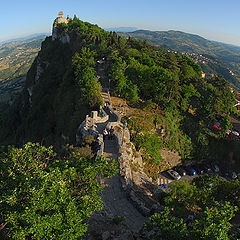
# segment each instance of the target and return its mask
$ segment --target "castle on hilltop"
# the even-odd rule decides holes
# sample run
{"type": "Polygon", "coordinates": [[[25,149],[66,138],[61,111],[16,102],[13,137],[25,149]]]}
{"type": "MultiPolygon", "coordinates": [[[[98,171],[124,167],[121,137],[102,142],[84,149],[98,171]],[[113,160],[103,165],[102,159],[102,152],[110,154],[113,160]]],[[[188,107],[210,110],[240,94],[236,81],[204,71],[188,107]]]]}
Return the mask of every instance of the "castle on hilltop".
{"type": "Polygon", "coordinates": [[[58,13],[58,17],[54,20],[52,32],[52,40],[54,40],[58,39],[64,43],[66,43],[70,41],[70,40],[69,36],[65,33],[65,35],[63,32],[60,36],[59,33],[57,26],[58,24],[62,24],[63,23],[68,24],[68,22],[72,19],[68,17],[70,16],[67,16],[67,18],[63,17],[63,12],[61,11],[58,13]]]}
{"type": "Polygon", "coordinates": [[[62,23],[66,23],[67,24],[68,23],[70,19],[68,15],[67,18],[63,17],[63,13],[61,10],[58,14],[58,16],[55,20],[53,26],[56,27],[56,25],[62,23]]]}

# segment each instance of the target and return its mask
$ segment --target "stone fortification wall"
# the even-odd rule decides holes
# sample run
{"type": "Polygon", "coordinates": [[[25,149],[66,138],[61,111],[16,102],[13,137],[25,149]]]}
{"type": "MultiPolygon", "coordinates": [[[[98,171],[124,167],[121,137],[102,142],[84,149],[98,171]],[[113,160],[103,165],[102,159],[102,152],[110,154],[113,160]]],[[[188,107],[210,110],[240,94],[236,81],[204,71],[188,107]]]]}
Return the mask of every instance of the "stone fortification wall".
{"type": "Polygon", "coordinates": [[[119,168],[121,177],[121,182],[123,190],[125,190],[127,194],[129,199],[141,213],[145,216],[150,216],[154,212],[161,208],[160,207],[159,203],[152,198],[152,196],[161,192],[161,190],[156,185],[152,183],[152,179],[147,176],[144,171],[142,158],[140,153],[136,149],[134,145],[130,140],[130,133],[129,129],[120,122],[120,116],[116,113],[110,108],[112,114],[116,115],[117,121],[115,122],[109,122],[107,125],[107,129],[113,127],[115,131],[116,141],[118,146],[119,152],[118,160],[119,164],[119,168]]]}
{"type": "Polygon", "coordinates": [[[130,133],[127,127],[123,128],[123,124],[119,123],[119,125],[115,125],[116,136],[119,147],[119,156],[118,158],[121,178],[122,188],[128,193],[128,197],[140,212],[145,216],[149,216],[155,211],[160,208],[159,203],[153,199],[153,195],[157,194],[161,191],[156,185],[152,183],[152,179],[147,176],[144,171],[142,158],[140,154],[136,149],[134,145],[130,140],[130,133]]]}
{"type": "MultiPolygon", "coordinates": [[[[129,199],[135,206],[143,215],[148,216],[159,209],[160,209],[160,205],[153,198],[153,196],[161,191],[144,172],[143,163],[140,153],[136,151],[134,144],[130,140],[130,133],[128,128],[122,124],[120,120],[120,116],[111,108],[111,105],[109,105],[109,109],[111,116],[116,121],[109,121],[105,127],[109,129],[113,126],[116,139],[117,146],[119,150],[118,158],[119,164],[119,170],[121,177],[121,182],[123,190],[125,190],[127,194],[129,199]]],[[[98,133],[97,124],[107,122],[109,116],[101,107],[99,115],[97,111],[93,111],[90,116],[87,115],[85,120],[80,124],[79,128],[79,132],[84,136],[89,135],[93,135],[97,139],[99,146],[97,153],[97,155],[102,155],[104,150],[104,146],[103,137],[102,133],[98,133]]],[[[80,136],[76,135],[76,141],[78,142],[80,136]]]]}
{"type": "MultiPolygon", "coordinates": [[[[78,129],[78,133],[79,131],[83,136],[92,135],[95,137],[96,137],[100,134],[99,133],[97,129],[97,124],[106,122],[109,118],[109,115],[100,107],[99,113],[98,111],[92,111],[89,117],[87,114],[85,120],[81,123],[78,129]]],[[[78,138],[76,139],[77,143],[79,141],[79,137],[77,134],[78,138]]]]}
{"type": "Polygon", "coordinates": [[[96,123],[103,123],[108,121],[109,120],[109,116],[104,110],[101,105],[100,108],[99,113],[95,111],[94,120],[95,118],[96,123]]]}
{"type": "Polygon", "coordinates": [[[80,133],[83,137],[88,135],[92,135],[96,138],[99,145],[99,148],[97,152],[97,156],[103,154],[104,144],[103,139],[103,135],[99,133],[97,128],[97,124],[107,122],[109,118],[109,116],[104,110],[101,106],[99,112],[97,111],[92,111],[90,115],[91,116],[87,115],[85,119],[80,125],[77,132],[76,136],[76,140],[77,144],[80,140],[80,135],[79,137],[80,133]]]}
{"type": "Polygon", "coordinates": [[[58,16],[54,22],[55,26],[58,24],[59,24],[63,23],[68,24],[69,20],[69,18],[65,18],[60,16],[59,18],[58,16]]]}

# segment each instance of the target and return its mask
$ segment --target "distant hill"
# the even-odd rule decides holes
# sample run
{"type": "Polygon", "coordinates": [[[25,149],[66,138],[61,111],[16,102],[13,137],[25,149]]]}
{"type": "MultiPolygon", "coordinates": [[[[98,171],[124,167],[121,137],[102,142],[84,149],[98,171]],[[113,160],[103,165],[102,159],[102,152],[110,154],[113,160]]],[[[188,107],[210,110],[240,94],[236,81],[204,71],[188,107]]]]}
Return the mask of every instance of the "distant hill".
{"type": "Polygon", "coordinates": [[[40,49],[42,41],[45,39],[45,35],[40,35],[33,37],[33,36],[27,40],[14,40],[0,45],[0,81],[10,80],[11,79],[20,75],[22,75],[26,74],[31,64],[33,59],[36,55],[40,49]]]}
{"type": "Polygon", "coordinates": [[[104,30],[111,32],[111,31],[114,32],[125,32],[123,33],[128,32],[133,32],[137,30],[137,28],[135,27],[116,27],[114,28],[107,28],[104,30]]]}
{"type": "Polygon", "coordinates": [[[46,37],[47,36],[52,35],[49,33],[34,33],[36,34],[32,34],[27,36],[16,38],[10,39],[3,41],[0,42],[0,46],[1,45],[12,42],[24,41],[37,39],[41,39],[46,37]]]}
{"type": "Polygon", "coordinates": [[[172,31],[174,30],[166,31],[154,31],[142,30],[138,30],[134,32],[124,33],[119,34],[125,37],[130,36],[142,40],[146,40],[153,44],[158,46],[162,46],[166,48],[172,49],[181,53],[195,53],[208,56],[215,59],[223,65],[224,65],[227,72],[231,71],[235,74],[231,76],[231,80],[227,75],[223,76],[231,83],[236,87],[240,88],[240,47],[232,45],[210,41],[200,36],[179,31],[172,31]]]}
{"type": "Polygon", "coordinates": [[[220,44],[232,51],[238,54],[240,54],[240,46],[238,46],[230,44],[220,42],[212,41],[218,44],[220,44]]]}
{"type": "Polygon", "coordinates": [[[231,50],[228,44],[221,44],[214,42],[208,40],[198,35],[191,34],[179,31],[172,31],[174,30],[166,31],[156,31],[142,30],[138,30],[129,34],[139,39],[145,39],[156,45],[161,45],[170,47],[172,49],[177,50],[181,52],[193,52],[201,54],[210,54],[218,58],[223,61],[227,61],[231,60],[233,62],[240,63],[240,55],[231,50]]]}

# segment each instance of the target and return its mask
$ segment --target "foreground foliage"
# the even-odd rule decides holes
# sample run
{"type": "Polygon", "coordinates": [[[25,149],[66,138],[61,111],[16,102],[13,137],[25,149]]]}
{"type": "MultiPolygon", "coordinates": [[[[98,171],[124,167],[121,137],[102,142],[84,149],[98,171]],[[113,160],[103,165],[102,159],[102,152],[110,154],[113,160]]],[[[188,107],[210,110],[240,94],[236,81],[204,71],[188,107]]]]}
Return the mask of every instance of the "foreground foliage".
{"type": "Polygon", "coordinates": [[[182,218],[177,218],[171,215],[169,208],[165,208],[165,210],[159,214],[154,214],[150,219],[150,223],[146,223],[142,231],[147,231],[148,233],[145,239],[157,240],[158,239],[174,240],[183,239],[190,239],[197,240],[195,239],[212,240],[226,240],[231,239],[228,234],[231,227],[230,221],[234,215],[234,212],[237,210],[236,207],[232,207],[227,201],[225,204],[216,204],[215,208],[210,208],[206,207],[206,209],[198,215],[196,219],[189,224],[182,218]]]}
{"type": "Polygon", "coordinates": [[[237,239],[238,235],[237,231],[232,229],[232,225],[236,220],[233,219],[235,215],[239,215],[240,199],[239,200],[240,182],[237,180],[228,181],[215,175],[206,175],[194,178],[191,184],[187,181],[177,181],[169,185],[169,187],[165,194],[160,200],[161,204],[165,205],[165,209],[159,214],[154,214],[150,219],[150,223],[146,223],[142,231],[149,239],[202,239],[216,240],[219,239],[225,240],[230,239],[237,239]]]}
{"type": "Polygon", "coordinates": [[[117,171],[116,162],[107,162],[103,157],[99,157],[93,160],[82,158],[77,151],[68,151],[60,160],[51,146],[47,148],[38,144],[28,143],[22,148],[17,148],[9,147],[8,152],[1,154],[0,161],[1,165],[0,184],[0,206],[1,218],[7,225],[8,235],[15,239],[78,239],[82,237],[87,230],[88,226],[86,222],[89,215],[94,211],[102,209],[102,203],[101,198],[98,194],[102,189],[97,180],[98,176],[108,177],[113,176],[117,171]]]}

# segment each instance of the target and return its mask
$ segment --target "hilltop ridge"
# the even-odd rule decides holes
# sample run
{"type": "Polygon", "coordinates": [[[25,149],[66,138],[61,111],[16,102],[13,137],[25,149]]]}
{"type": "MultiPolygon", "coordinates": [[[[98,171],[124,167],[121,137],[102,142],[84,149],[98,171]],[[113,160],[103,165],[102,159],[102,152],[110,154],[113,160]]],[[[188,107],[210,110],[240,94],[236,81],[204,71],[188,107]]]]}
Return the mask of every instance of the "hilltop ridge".
{"type": "MultiPolygon", "coordinates": [[[[220,78],[216,77],[208,81],[202,80],[202,72],[200,66],[188,57],[167,51],[150,45],[144,41],[138,41],[131,38],[125,39],[114,33],[107,32],[95,25],[83,22],[76,18],[63,18],[63,12],[54,21],[52,37],[47,37],[43,43],[40,51],[27,75],[23,92],[11,108],[13,129],[4,126],[2,137],[6,142],[11,139],[18,142],[33,140],[47,139],[51,142],[61,141],[62,135],[74,141],[75,137],[75,129],[88,112],[99,107],[101,100],[100,94],[101,86],[110,88],[112,93],[125,98],[134,104],[140,99],[146,101],[150,100],[157,104],[163,109],[186,109],[189,104],[199,105],[195,98],[200,94],[204,94],[205,90],[201,89],[205,84],[213,84],[217,81],[223,81],[224,88],[227,92],[227,84],[220,78]],[[188,87],[192,92],[190,96],[185,93],[188,87]],[[104,68],[101,68],[101,61],[105,61],[104,68]]],[[[232,100],[219,99],[220,103],[216,104],[218,112],[226,111],[231,104],[232,100]],[[225,108],[219,107],[221,102],[225,108]]],[[[228,92],[227,98],[231,96],[228,92]]]]}
{"type": "Polygon", "coordinates": [[[211,64],[207,68],[203,65],[201,65],[206,73],[211,74],[211,73],[216,74],[223,75],[234,87],[240,88],[240,47],[208,40],[198,35],[177,31],[172,30],[168,31],[156,31],[142,30],[138,30],[130,33],[118,33],[122,36],[126,37],[130,36],[142,40],[148,40],[152,44],[159,46],[162,46],[168,49],[176,51],[180,53],[187,54],[194,54],[203,55],[211,59],[211,64]],[[234,77],[230,72],[234,72],[234,77]],[[216,59],[217,64],[213,63],[216,59]]]}

